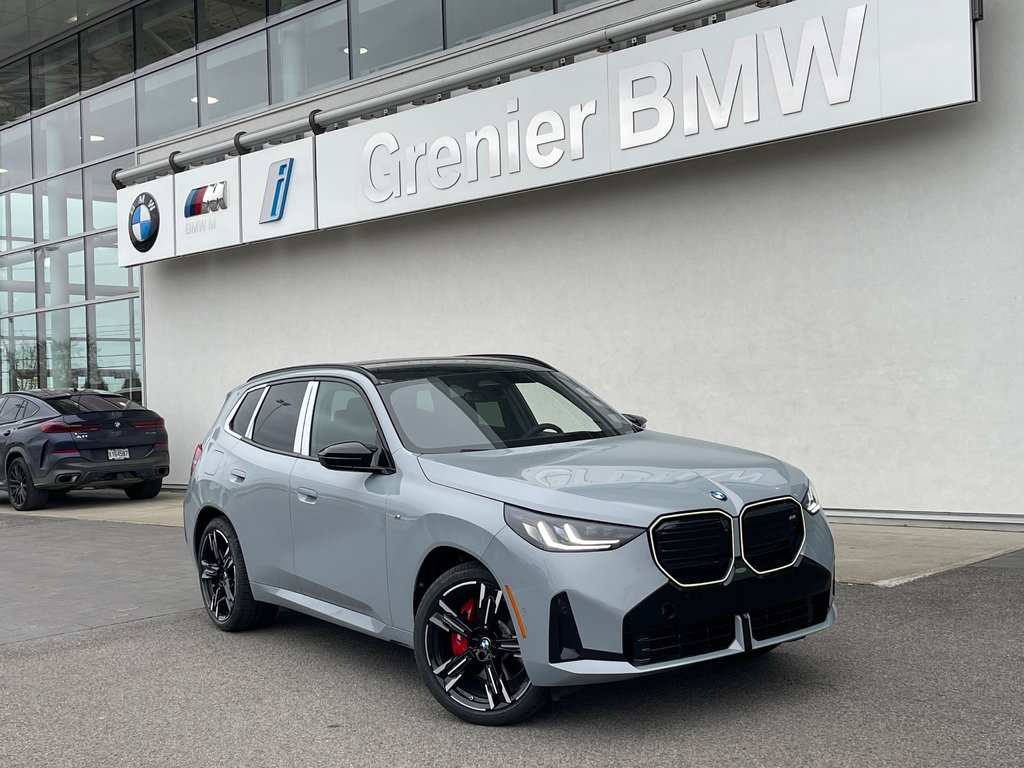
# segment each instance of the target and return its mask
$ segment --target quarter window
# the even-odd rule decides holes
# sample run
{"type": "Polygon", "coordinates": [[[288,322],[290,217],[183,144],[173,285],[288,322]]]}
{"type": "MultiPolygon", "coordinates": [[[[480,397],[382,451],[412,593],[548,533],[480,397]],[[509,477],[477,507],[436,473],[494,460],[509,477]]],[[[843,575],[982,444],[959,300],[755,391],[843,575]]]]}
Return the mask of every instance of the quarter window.
{"type": "Polygon", "coordinates": [[[22,405],[22,399],[14,397],[8,397],[4,403],[2,408],[0,408],[0,424],[8,424],[17,421],[18,415],[22,405]]]}
{"type": "Polygon", "coordinates": [[[275,450],[291,452],[294,446],[295,433],[304,394],[308,383],[301,381],[275,385],[270,388],[256,417],[252,438],[254,442],[275,450]]]}
{"type": "Polygon", "coordinates": [[[244,436],[264,388],[258,388],[247,393],[235,413],[229,425],[229,429],[238,435],[244,436]]]}
{"type": "Polygon", "coordinates": [[[311,441],[312,455],[316,456],[323,448],[336,444],[355,441],[371,447],[378,447],[379,442],[377,428],[371,410],[359,390],[353,386],[339,382],[325,381],[320,383],[315,403],[312,425],[311,441]]]}

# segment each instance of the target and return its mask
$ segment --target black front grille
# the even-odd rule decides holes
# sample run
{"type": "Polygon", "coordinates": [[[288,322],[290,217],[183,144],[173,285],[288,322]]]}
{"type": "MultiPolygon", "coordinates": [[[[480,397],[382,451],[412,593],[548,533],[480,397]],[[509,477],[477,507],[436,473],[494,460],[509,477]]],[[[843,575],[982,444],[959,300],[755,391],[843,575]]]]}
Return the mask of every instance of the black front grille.
{"type": "Polygon", "coordinates": [[[754,639],[759,641],[781,636],[808,628],[824,622],[828,615],[830,591],[825,591],[811,596],[763,608],[750,611],[751,632],[754,639]]]}
{"type": "Polygon", "coordinates": [[[784,499],[747,508],[740,518],[744,559],[754,570],[763,572],[785,567],[793,563],[798,555],[804,539],[803,515],[801,506],[792,499],[784,499]]]}
{"type": "Polygon", "coordinates": [[[706,654],[726,649],[734,642],[736,634],[734,617],[722,618],[672,626],[664,626],[651,629],[643,633],[626,636],[624,644],[629,661],[636,665],[642,665],[669,661],[706,654]]]}
{"type": "Polygon", "coordinates": [[[732,545],[731,519],[724,514],[714,513],[700,513],[666,520],[658,525],[653,531],[653,544],[657,561],[663,570],[679,583],[685,585],[698,584],[723,580],[730,570],[733,558],[732,545]]]}

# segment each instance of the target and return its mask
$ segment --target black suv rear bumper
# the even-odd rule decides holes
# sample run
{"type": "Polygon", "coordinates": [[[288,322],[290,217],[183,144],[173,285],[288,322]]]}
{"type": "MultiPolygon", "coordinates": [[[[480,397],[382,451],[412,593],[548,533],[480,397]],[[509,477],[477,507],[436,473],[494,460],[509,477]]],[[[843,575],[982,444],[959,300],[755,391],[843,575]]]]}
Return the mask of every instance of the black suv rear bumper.
{"type": "Polygon", "coordinates": [[[117,461],[95,462],[79,457],[73,457],[60,460],[42,474],[33,478],[36,487],[51,490],[63,489],[70,490],[86,487],[102,488],[107,487],[121,487],[165,477],[169,470],[169,453],[161,450],[143,459],[117,461]]]}

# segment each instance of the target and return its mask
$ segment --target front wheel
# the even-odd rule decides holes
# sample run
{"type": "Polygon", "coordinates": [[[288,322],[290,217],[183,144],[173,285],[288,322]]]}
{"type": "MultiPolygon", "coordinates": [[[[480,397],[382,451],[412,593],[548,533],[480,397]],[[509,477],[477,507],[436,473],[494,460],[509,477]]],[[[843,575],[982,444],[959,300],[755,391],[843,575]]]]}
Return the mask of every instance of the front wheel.
{"type": "Polygon", "coordinates": [[[548,701],[548,691],[532,686],[523,663],[512,617],[503,593],[490,573],[479,563],[466,563],[451,569],[438,578],[426,592],[416,613],[414,631],[414,650],[418,669],[429,691],[450,712],[471,723],[485,725],[504,725],[519,722],[537,713],[548,701]]]}

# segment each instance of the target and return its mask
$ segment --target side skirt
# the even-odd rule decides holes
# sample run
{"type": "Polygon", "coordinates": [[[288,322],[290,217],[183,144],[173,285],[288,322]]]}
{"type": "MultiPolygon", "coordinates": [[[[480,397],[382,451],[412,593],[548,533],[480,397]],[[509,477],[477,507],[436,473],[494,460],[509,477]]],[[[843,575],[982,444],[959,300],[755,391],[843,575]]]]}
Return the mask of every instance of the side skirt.
{"type": "Polygon", "coordinates": [[[413,644],[413,636],[411,632],[384,623],[376,619],[346,608],[292,591],[251,582],[250,586],[254,597],[257,601],[278,605],[328,622],[340,626],[411,648],[413,644]]]}

